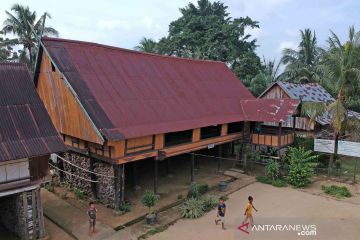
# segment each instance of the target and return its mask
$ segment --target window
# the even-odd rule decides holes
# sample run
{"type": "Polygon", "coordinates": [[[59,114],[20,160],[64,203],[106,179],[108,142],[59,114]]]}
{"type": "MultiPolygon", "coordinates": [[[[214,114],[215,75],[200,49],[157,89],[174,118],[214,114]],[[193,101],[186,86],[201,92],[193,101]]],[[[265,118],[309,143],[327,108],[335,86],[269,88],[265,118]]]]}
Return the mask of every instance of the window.
{"type": "Polygon", "coordinates": [[[192,136],[193,130],[187,130],[185,131],[181,131],[177,132],[167,133],[165,135],[165,147],[173,146],[175,145],[187,143],[191,143],[192,141],[192,136]]]}
{"type": "Polygon", "coordinates": [[[217,137],[221,135],[221,123],[220,125],[212,126],[205,127],[201,128],[201,139],[205,139],[215,137],[217,137]]]}
{"type": "Polygon", "coordinates": [[[232,122],[234,123],[229,123],[228,126],[228,134],[237,133],[242,132],[244,127],[244,122],[232,122]]]}

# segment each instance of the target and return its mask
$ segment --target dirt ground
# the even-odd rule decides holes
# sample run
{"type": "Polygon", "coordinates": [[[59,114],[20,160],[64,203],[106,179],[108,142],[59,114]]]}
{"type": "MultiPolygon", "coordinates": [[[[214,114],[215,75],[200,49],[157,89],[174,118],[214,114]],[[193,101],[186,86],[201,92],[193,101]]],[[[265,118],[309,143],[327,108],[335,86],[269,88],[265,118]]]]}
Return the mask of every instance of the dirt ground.
{"type": "Polygon", "coordinates": [[[306,239],[335,240],[339,239],[350,240],[355,240],[359,239],[360,233],[360,205],[349,201],[341,201],[319,195],[290,188],[277,188],[269,185],[258,183],[254,183],[232,194],[227,202],[226,226],[227,230],[222,230],[219,226],[215,226],[214,221],[216,214],[215,210],[196,220],[181,220],[176,223],[165,231],[151,237],[152,240],[165,240],[169,239],[180,240],[194,239],[201,240],[236,239],[269,240],[273,239],[280,240],[306,239]],[[255,225],[263,227],[264,231],[253,229],[247,234],[237,229],[242,224],[244,209],[247,203],[248,194],[254,196],[254,206],[260,211],[254,214],[255,225]],[[307,227],[316,227],[316,235],[308,236],[298,234],[310,234],[310,232],[301,231],[307,227]],[[294,231],[283,231],[287,228],[298,228],[294,231]],[[265,231],[267,229],[271,231],[265,231]]]}

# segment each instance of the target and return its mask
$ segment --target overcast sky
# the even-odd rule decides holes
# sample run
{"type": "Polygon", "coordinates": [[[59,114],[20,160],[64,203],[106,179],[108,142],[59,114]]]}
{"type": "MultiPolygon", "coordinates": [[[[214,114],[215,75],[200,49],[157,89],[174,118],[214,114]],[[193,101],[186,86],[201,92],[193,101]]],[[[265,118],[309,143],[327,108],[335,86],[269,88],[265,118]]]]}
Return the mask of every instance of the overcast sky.
{"type": "MultiPolygon", "coordinates": [[[[185,6],[190,0],[64,0],[58,1],[50,0],[0,0],[0,24],[6,17],[4,10],[9,10],[12,4],[17,3],[28,5],[40,15],[46,10],[52,15],[52,19],[47,24],[57,29],[60,33],[60,37],[107,44],[125,48],[133,48],[143,36],[150,37],[157,39],[167,34],[169,23],[180,16],[179,8],[185,6]]],[[[248,16],[260,22],[260,29],[250,31],[258,40],[258,54],[267,58],[279,58],[281,49],[285,47],[296,47],[299,36],[299,29],[310,28],[315,30],[320,44],[324,46],[330,29],[339,35],[342,39],[346,39],[348,27],[353,24],[358,29],[360,25],[360,0],[251,0],[222,0],[228,7],[232,17],[241,17],[248,16]]]]}

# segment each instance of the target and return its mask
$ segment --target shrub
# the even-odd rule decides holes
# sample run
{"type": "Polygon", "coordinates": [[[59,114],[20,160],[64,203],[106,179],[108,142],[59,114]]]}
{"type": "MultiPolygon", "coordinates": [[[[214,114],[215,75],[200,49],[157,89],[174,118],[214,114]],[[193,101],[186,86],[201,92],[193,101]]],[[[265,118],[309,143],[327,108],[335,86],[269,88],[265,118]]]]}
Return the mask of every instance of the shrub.
{"type": "Polygon", "coordinates": [[[78,188],[74,188],[73,191],[75,195],[76,199],[81,200],[85,199],[85,195],[84,191],[78,188]]]}
{"type": "Polygon", "coordinates": [[[122,204],[121,204],[119,208],[119,211],[123,214],[131,211],[131,204],[127,202],[126,202],[122,204]]]}
{"type": "Polygon", "coordinates": [[[271,184],[276,187],[286,187],[288,186],[287,182],[282,179],[278,179],[273,181],[272,182],[271,184]]]}
{"type": "Polygon", "coordinates": [[[315,173],[316,162],[314,164],[316,157],[311,150],[306,151],[303,147],[295,148],[291,147],[288,152],[287,157],[290,164],[289,167],[289,173],[287,177],[287,181],[292,185],[296,187],[303,187],[310,183],[310,179],[315,173]]]}
{"type": "Polygon", "coordinates": [[[158,196],[152,191],[146,190],[141,200],[141,201],[144,206],[149,208],[149,214],[151,214],[151,208],[155,206],[157,201],[158,201],[158,196]]]}
{"type": "Polygon", "coordinates": [[[225,202],[226,201],[230,198],[226,195],[224,194],[222,195],[218,198],[222,198],[225,202]]]}
{"type": "Polygon", "coordinates": [[[54,185],[51,181],[50,183],[45,184],[44,188],[50,192],[54,192],[55,190],[54,185]]]}
{"type": "Polygon", "coordinates": [[[205,213],[204,208],[204,203],[202,199],[190,198],[188,200],[184,202],[184,204],[180,207],[181,215],[184,218],[190,218],[192,219],[201,217],[205,213]]]}
{"type": "Polygon", "coordinates": [[[209,188],[207,184],[202,184],[192,183],[190,187],[190,189],[188,193],[188,198],[194,198],[199,199],[201,196],[202,195],[207,192],[209,188]]]}
{"type": "Polygon", "coordinates": [[[280,166],[278,162],[273,160],[269,160],[269,161],[265,168],[265,172],[267,177],[274,181],[277,179],[278,179],[280,171],[280,166]]]}
{"type": "Polygon", "coordinates": [[[215,196],[211,195],[206,195],[202,197],[204,210],[206,212],[210,211],[215,208],[218,204],[218,200],[215,196]]]}
{"type": "Polygon", "coordinates": [[[257,176],[256,179],[257,181],[265,184],[271,184],[271,179],[267,178],[269,177],[262,175],[261,176],[257,176]]]}
{"type": "Polygon", "coordinates": [[[346,188],[348,187],[342,186],[342,187],[334,185],[328,186],[326,186],[322,185],[322,190],[327,194],[336,197],[340,198],[345,197],[350,197],[352,196],[351,192],[346,188]]]}

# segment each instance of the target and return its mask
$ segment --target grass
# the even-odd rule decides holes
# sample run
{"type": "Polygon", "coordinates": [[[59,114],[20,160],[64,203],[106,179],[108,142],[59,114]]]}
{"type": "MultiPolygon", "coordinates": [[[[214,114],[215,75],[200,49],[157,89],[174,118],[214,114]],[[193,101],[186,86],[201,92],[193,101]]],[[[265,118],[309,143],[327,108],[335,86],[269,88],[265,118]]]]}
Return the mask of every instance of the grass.
{"type": "Polygon", "coordinates": [[[160,225],[162,226],[155,227],[151,229],[147,232],[139,237],[138,239],[146,239],[158,233],[165,231],[169,226],[170,225],[160,225]]]}
{"type": "Polygon", "coordinates": [[[339,198],[350,197],[352,196],[351,192],[346,188],[348,187],[342,186],[342,187],[334,185],[328,186],[326,186],[322,185],[322,189],[326,194],[339,198]]]}
{"type": "Polygon", "coordinates": [[[257,181],[265,184],[269,184],[275,187],[284,187],[288,186],[287,182],[282,179],[277,179],[273,181],[271,179],[264,175],[260,175],[262,176],[257,176],[256,179],[257,181]]]}

